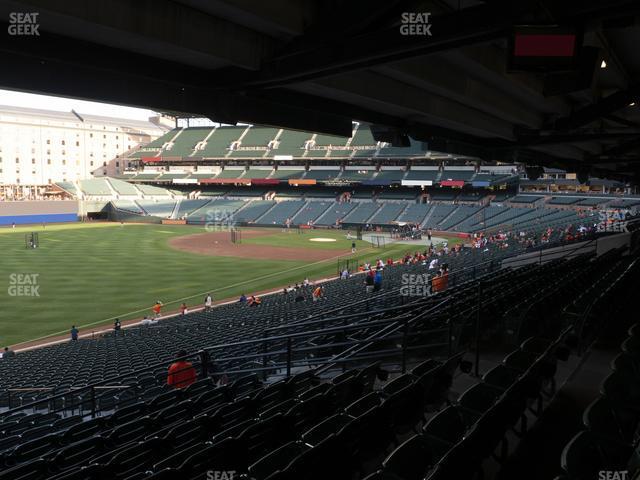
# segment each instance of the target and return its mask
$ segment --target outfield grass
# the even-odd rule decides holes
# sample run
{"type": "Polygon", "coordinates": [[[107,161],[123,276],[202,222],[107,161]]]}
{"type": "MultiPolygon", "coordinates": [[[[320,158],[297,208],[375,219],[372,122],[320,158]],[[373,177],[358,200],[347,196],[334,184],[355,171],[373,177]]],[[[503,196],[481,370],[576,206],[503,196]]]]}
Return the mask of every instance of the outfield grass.
{"type": "MultiPolygon", "coordinates": [[[[2,256],[0,263],[0,303],[2,310],[0,321],[0,345],[9,345],[50,335],[66,333],[73,323],[78,325],[81,331],[111,323],[116,316],[122,319],[138,318],[149,313],[155,300],[162,300],[168,309],[176,309],[183,300],[189,305],[201,304],[207,292],[213,292],[216,300],[299,282],[306,277],[317,278],[336,274],[337,260],[310,263],[303,261],[279,261],[207,256],[179,251],[169,247],[167,241],[170,237],[204,232],[199,226],[142,225],[103,223],[9,228],[0,229],[0,249],[2,256]],[[38,296],[10,296],[11,282],[17,274],[37,274],[38,296]],[[38,231],[40,238],[40,249],[24,249],[24,233],[38,231]]],[[[314,248],[336,248],[336,255],[350,250],[351,241],[346,239],[344,232],[316,230],[303,235],[282,233],[279,229],[270,229],[274,235],[243,240],[247,242],[314,248]],[[308,238],[336,236],[337,243],[311,243],[308,238]]],[[[371,249],[366,242],[358,242],[358,252],[352,256],[358,263],[389,257],[397,258],[415,247],[393,244],[383,249],[371,249]]]]}

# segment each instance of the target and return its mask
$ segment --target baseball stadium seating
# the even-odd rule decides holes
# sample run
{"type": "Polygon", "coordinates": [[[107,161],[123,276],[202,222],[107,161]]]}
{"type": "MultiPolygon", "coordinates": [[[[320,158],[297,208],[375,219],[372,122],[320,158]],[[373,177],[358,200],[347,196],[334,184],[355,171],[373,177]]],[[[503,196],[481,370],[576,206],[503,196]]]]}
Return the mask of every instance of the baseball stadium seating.
{"type": "Polygon", "coordinates": [[[564,205],[570,205],[578,203],[582,199],[574,197],[552,197],[547,203],[551,204],[564,205]]]}
{"type": "Polygon", "coordinates": [[[187,219],[188,223],[204,223],[208,221],[228,221],[236,211],[245,205],[244,200],[237,200],[219,199],[217,198],[212,200],[204,206],[193,211],[187,215],[187,219]]]}
{"type": "Polygon", "coordinates": [[[481,209],[481,207],[476,207],[461,205],[444,221],[438,227],[445,230],[453,229],[464,220],[468,218],[472,217],[478,213],[481,209]]]}
{"type": "Polygon", "coordinates": [[[383,205],[381,209],[376,212],[370,219],[370,223],[380,225],[390,224],[393,221],[408,207],[408,204],[403,202],[399,203],[387,203],[383,205]]]}
{"type": "Polygon", "coordinates": [[[90,196],[108,196],[112,195],[112,191],[107,183],[104,179],[87,179],[79,181],[80,188],[85,195],[90,196]]]}
{"type": "Polygon", "coordinates": [[[437,226],[451,215],[456,208],[456,206],[452,205],[446,205],[435,205],[429,215],[424,222],[425,226],[429,228],[433,228],[437,226]]]}
{"type": "Polygon", "coordinates": [[[356,207],[356,203],[343,203],[333,202],[328,208],[324,214],[319,217],[316,221],[316,225],[333,226],[340,220],[344,218],[356,207]]]}
{"type": "Polygon", "coordinates": [[[271,155],[279,155],[302,156],[305,142],[310,139],[312,135],[306,132],[283,130],[278,138],[278,147],[270,152],[271,155]]]}
{"type": "Polygon", "coordinates": [[[541,198],[537,196],[536,196],[517,195],[510,199],[510,202],[515,203],[525,203],[523,204],[533,203],[539,200],[541,198]]]}
{"type": "Polygon", "coordinates": [[[238,222],[254,222],[263,215],[277,203],[273,201],[256,200],[252,202],[238,211],[235,217],[238,222]]]}
{"type": "Polygon", "coordinates": [[[381,209],[382,205],[378,203],[366,202],[362,202],[357,204],[356,208],[352,210],[349,214],[344,217],[343,221],[347,223],[366,224],[371,217],[380,209],[381,209]]]}
{"type": "Polygon", "coordinates": [[[475,174],[475,170],[461,170],[445,169],[441,175],[441,180],[455,180],[470,181],[475,174]]]}
{"type": "Polygon", "coordinates": [[[203,207],[209,203],[210,199],[186,199],[180,201],[177,211],[175,215],[176,218],[182,218],[203,207]]]}
{"type": "MultiPolygon", "coordinates": [[[[550,404],[549,390],[555,388],[559,362],[567,359],[567,327],[574,326],[562,310],[584,296],[585,287],[590,286],[592,299],[606,293],[603,309],[632,289],[637,276],[636,262],[613,250],[599,257],[584,255],[511,269],[476,271],[477,257],[470,252],[448,255],[452,281],[447,291],[407,303],[396,291],[405,275],[425,271],[421,264],[386,266],[384,291],[358,303],[364,292],[361,277],[325,283],[325,298],[315,303],[303,288],[303,301],[295,301],[296,294],[266,296],[259,308],[235,303],[162,321],[154,326],[133,326],[118,335],[112,333],[23,352],[0,365],[0,389],[7,412],[0,412],[0,479],[12,479],[171,478],[204,479],[210,471],[235,471],[255,480],[349,478],[451,479],[468,478],[483,470],[483,461],[493,456],[508,469],[509,441],[525,444],[536,431],[530,427],[547,423],[543,414],[550,404]],[[475,302],[476,282],[467,282],[472,272],[484,279],[483,332],[488,336],[506,321],[518,333],[510,349],[485,370],[481,379],[464,375],[472,366],[463,360],[475,326],[464,314],[475,302]],[[166,367],[173,353],[181,347],[192,353],[207,347],[215,357],[203,364],[200,353],[191,358],[200,380],[183,390],[166,387],[166,367]],[[335,324],[350,330],[348,341],[364,341],[377,331],[385,343],[365,343],[369,354],[351,357],[349,364],[336,363],[345,348],[336,344],[335,324]],[[414,351],[405,357],[399,335],[381,333],[404,320],[410,319],[414,351]],[[284,372],[276,361],[282,354],[281,336],[289,332],[288,360],[294,359],[297,369],[284,372]],[[271,359],[262,364],[263,345],[269,334],[275,341],[271,359]],[[312,352],[330,359],[325,365],[312,352]],[[227,373],[229,382],[216,384],[227,373]],[[449,342],[452,327],[457,342],[449,342]],[[515,429],[523,440],[508,433],[515,429]]],[[[601,401],[590,406],[584,420],[588,430],[569,443],[561,460],[568,480],[577,479],[612,460],[623,469],[631,455],[631,448],[593,449],[594,442],[617,435],[619,440],[629,439],[634,423],[620,433],[607,419],[609,405],[601,401]]],[[[604,394],[619,409],[632,400],[625,385],[638,380],[624,357],[615,363],[617,369],[604,384],[604,394]]],[[[488,250],[482,259],[496,261],[514,251],[488,250]]],[[[623,345],[624,354],[633,359],[634,336],[623,345]]]]}
{"type": "Polygon", "coordinates": [[[404,177],[406,173],[404,170],[387,170],[381,169],[383,170],[379,171],[375,178],[375,182],[381,182],[400,183],[404,177]]]}
{"type": "Polygon", "coordinates": [[[309,222],[314,222],[332,206],[334,202],[307,202],[304,206],[296,215],[292,220],[294,224],[303,225],[309,222]]]}
{"type": "Polygon", "coordinates": [[[170,143],[165,145],[161,155],[186,157],[192,154],[196,145],[207,137],[211,130],[210,128],[198,127],[194,127],[192,128],[184,129],[180,130],[170,143]]]}
{"type": "Polygon", "coordinates": [[[434,169],[435,170],[426,170],[411,169],[407,173],[404,179],[409,180],[431,181],[435,182],[439,175],[439,171],[434,169]]]}
{"type": "Polygon", "coordinates": [[[121,195],[131,195],[136,196],[141,192],[132,184],[115,178],[111,178],[107,180],[111,185],[116,192],[121,195]]]}
{"type": "Polygon", "coordinates": [[[402,222],[406,222],[421,225],[433,207],[427,204],[415,204],[409,206],[405,211],[401,213],[397,220],[397,221],[402,222]]]}
{"type": "Polygon", "coordinates": [[[291,200],[289,201],[282,201],[278,203],[264,215],[256,219],[256,223],[262,225],[284,225],[287,219],[293,218],[296,214],[299,211],[305,206],[305,201],[291,200]]]}
{"type": "Polygon", "coordinates": [[[165,217],[169,217],[172,213],[176,205],[176,202],[147,200],[138,200],[137,202],[140,207],[148,214],[152,216],[165,217]]]}
{"type": "Polygon", "coordinates": [[[328,180],[337,178],[341,172],[338,170],[328,170],[311,169],[306,173],[305,179],[324,180],[328,180]]]}

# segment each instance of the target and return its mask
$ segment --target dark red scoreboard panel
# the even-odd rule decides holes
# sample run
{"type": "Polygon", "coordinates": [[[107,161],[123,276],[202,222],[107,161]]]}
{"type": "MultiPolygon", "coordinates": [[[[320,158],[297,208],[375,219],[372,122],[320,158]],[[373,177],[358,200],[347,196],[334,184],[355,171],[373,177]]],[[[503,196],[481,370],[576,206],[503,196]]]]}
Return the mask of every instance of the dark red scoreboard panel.
{"type": "Polygon", "coordinates": [[[514,28],[513,34],[510,40],[509,69],[513,71],[530,71],[549,72],[575,69],[583,37],[574,29],[570,27],[548,26],[519,26],[514,28]]]}
{"type": "Polygon", "coordinates": [[[566,34],[536,34],[516,33],[514,41],[514,51],[513,53],[515,57],[574,57],[576,49],[576,35],[566,34]]]}

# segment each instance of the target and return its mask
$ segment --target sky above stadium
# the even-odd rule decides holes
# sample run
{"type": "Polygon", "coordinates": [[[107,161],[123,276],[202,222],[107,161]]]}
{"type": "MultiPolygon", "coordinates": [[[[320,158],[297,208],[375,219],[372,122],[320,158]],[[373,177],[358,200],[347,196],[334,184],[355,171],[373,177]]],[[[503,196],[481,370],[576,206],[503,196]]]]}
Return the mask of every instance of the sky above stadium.
{"type": "Polygon", "coordinates": [[[4,90],[0,90],[0,105],[12,106],[69,112],[72,109],[79,113],[105,116],[138,120],[147,120],[156,113],[150,110],[81,100],[19,92],[4,90]]]}

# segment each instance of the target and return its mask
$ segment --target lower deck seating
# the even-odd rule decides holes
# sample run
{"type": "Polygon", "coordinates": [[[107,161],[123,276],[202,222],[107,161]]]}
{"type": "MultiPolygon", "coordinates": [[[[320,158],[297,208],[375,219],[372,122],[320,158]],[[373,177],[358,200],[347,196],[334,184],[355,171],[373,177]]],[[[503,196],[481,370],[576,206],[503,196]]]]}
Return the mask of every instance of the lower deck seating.
{"type": "Polygon", "coordinates": [[[293,200],[281,201],[264,215],[256,219],[256,223],[262,225],[283,225],[288,219],[292,219],[298,211],[302,209],[305,204],[305,201],[293,200]]]}

